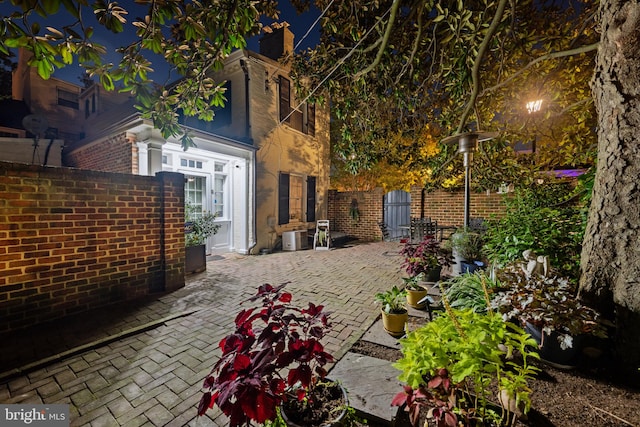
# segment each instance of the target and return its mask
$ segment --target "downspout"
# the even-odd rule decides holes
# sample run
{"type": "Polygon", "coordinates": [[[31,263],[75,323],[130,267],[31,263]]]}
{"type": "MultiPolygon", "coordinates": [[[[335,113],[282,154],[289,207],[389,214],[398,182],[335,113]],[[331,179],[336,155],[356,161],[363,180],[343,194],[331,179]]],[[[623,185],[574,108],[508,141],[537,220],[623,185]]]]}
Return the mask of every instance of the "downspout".
{"type": "MultiPolygon", "coordinates": [[[[250,82],[249,71],[247,63],[244,59],[240,59],[240,64],[245,76],[245,139],[250,142],[253,143],[250,130],[251,130],[250,123],[251,119],[250,112],[250,103],[249,84],[250,82]]],[[[257,199],[256,190],[257,186],[256,169],[257,162],[256,161],[256,154],[254,151],[253,156],[252,174],[253,176],[253,185],[252,189],[253,195],[253,214],[252,212],[253,220],[253,242],[250,243],[247,252],[248,254],[252,254],[253,249],[257,246],[257,222],[256,213],[257,199]]]]}
{"type": "Polygon", "coordinates": [[[244,73],[245,77],[245,137],[247,141],[251,141],[250,126],[250,106],[249,83],[250,80],[248,66],[245,60],[241,58],[240,65],[244,73]]]}

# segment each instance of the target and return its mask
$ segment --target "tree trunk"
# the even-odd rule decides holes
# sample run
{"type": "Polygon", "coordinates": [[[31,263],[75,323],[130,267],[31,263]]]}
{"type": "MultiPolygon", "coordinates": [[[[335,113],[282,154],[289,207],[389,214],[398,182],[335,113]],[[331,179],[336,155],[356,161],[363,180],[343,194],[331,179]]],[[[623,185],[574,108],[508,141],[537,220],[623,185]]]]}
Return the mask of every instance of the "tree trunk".
{"type": "Polygon", "coordinates": [[[640,363],[640,204],[640,5],[637,0],[601,0],[600,11],[601,28],[602,32],[592,84],[593,94],[598,115],[598,160],[592,199],[582,251],[581,266],[580,295],[616,322],[615,355],[627,372],[638,375],[640,363]]]}

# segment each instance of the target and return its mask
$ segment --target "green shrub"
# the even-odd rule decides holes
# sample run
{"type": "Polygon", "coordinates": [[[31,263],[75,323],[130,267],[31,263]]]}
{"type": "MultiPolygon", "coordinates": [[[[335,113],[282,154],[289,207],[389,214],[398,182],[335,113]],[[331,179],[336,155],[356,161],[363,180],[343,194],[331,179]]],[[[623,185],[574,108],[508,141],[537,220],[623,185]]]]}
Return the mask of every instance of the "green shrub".
{"type": "Polygon", "coordinates": [[[431,415],[436,421],[437,425],[458,426],[501,424],[508,421],[511,414],[491,404],[492,392],[491,384],[496,384],[515,401],[515,405],[526,413],[530,407],[530,389],[526,383],[539,370],[528,363],[531,358],[538,358],[537,353],[530,351],[538,344],[520,328],[502,320],[501,316],[494,313],[482,314],[469,310],[455,310],[448,308],[446,312],[400,340],[403,357],[393,365],[402,372],[398,378],[408,386],[393,399],[393,405],[406,405],[413,423],[417,421],[418,412],[421,406],[429,407],[431,415]],[[518,358],[513,357],[517,352],[518,358]]]}
{"type": "Polygon", "coordinates": [[[566,276],[577,277],[579,273],[579,262],[585,226],[580,203],[570,203],[571,189],[560,185],[542,185],[527,189],[518,190],[512,198],[506,198],[506,216],[498,220],[489,221],[485,238],[485,251],[490,261],[501,266],[521,258],[524,250],[531,249],[537,254],[548,256],[550,264],[566,276]]]}
{"type": "Polygon", "coordinates": [[[470,309],[479,313],[486,313],[489,296],[485,290],[493,288],[497,286],[484,270],[480,270],[473,273],[462,274],[454,277],[442,283],[442,291],[453,309],[470,309]]]}

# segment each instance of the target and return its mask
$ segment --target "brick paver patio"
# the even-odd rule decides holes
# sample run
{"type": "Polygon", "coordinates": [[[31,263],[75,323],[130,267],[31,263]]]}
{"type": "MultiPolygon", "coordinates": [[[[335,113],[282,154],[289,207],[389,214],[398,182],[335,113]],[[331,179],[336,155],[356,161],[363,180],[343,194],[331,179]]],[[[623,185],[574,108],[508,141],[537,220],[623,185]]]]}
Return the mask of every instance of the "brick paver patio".
{"type": "Polygon", "coordinates": [[[375,242],[324,251],[283,252],[259,256],[228,254],[211,257],[206,272],[188,277],[186,288],[142,303],[121,305],[53,324],[21,335],[3,338],[0,375],[0,403],[70,404],[71,426],[227,426],[227,419],[217,411],[210,411],[206,417],[196,417],[196,410],[201,394],[200,385],[219,354],[216,343],[232,330],[233,319],[240,308],[240,302],[253,295],[260,284],[289,282],[288,289],[300,306],[310,302],[325,305],[332,314],[333,329],[326,344],[329,351],[339,360],[377,318],[379,308],[373,304],[373,294],[401,282],[399,247],[395,242],[375,242]]]}

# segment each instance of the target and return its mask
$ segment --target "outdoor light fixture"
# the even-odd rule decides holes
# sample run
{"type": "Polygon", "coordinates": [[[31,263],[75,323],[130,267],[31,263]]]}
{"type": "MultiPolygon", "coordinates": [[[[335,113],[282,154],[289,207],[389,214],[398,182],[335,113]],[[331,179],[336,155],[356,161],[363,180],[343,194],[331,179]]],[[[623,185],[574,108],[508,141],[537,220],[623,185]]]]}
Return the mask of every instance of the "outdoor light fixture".
{"type": "Polygon", "coordinates": [[[531,101],[526,103],[526,107],[529,114],[531,114],[540,111],[542,104],[543,100],[542,99],[538,99],[538,100],[531,101]]]}
{"type": "Polygon", "coordinates": [[[455,135],[443,139],[442,142],[446,144],[458,144],[458,153],[463,153],[463,163],[465,170],[465,182],[464,205],[464,229],[466,230],[469,226],[470,200],[470,167],[473,160],[473,154],[476,150],[479,142],[486,141],[495,138],[498,134],[495,132],[469,132],[455,135]]]}

